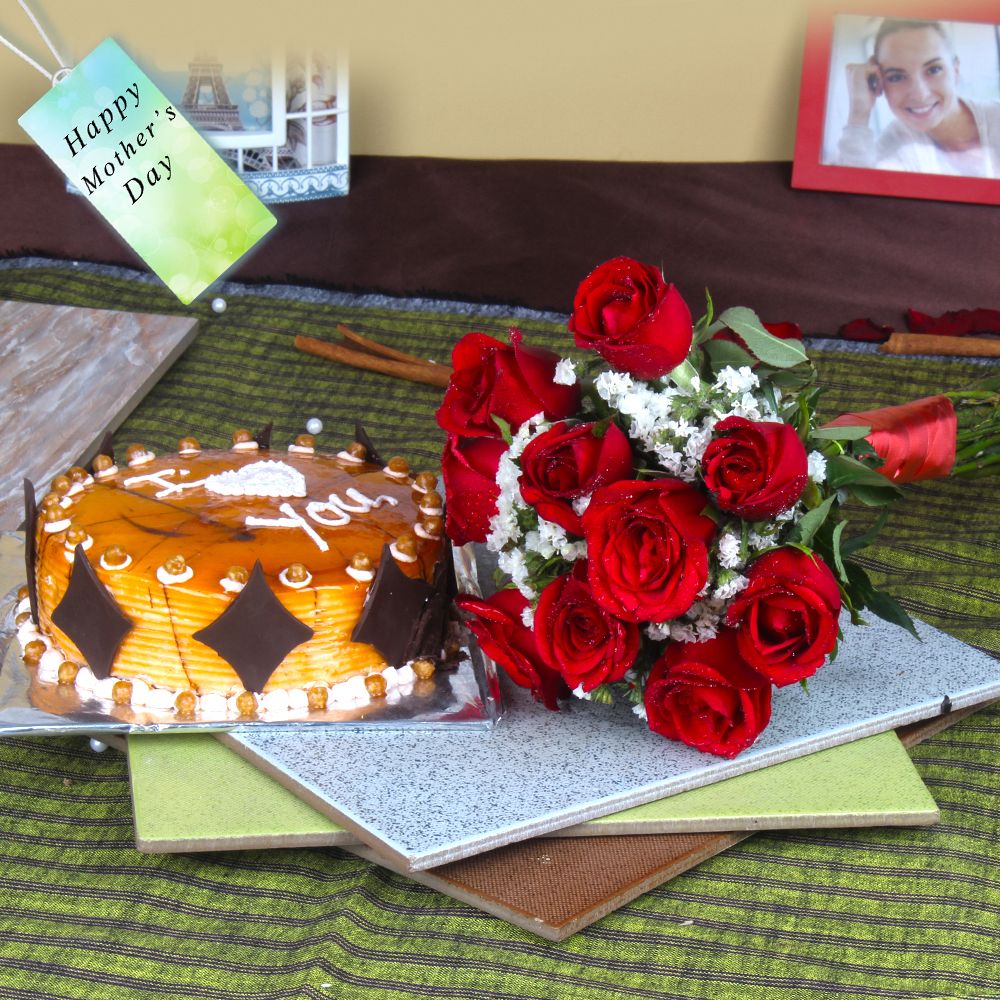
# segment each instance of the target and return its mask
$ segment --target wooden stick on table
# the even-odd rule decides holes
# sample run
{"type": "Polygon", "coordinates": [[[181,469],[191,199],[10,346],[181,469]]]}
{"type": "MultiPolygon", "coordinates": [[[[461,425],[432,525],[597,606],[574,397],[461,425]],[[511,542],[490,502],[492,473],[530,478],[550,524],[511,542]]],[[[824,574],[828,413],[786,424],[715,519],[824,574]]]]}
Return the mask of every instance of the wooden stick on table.
{"type": "Polygon", "coordinates": [[[963,336],[951,336],[898,332],[894,332],[884,344],[880,345],[880,352],[897,355],[906,354],[920,354],[977,357],[1000,357],[1000,339],[992,339],[963,336]]]}
{"type": "Polygon", "coordinates": [[[298,350],[347,365],[441,388],[448,386],[451,368],[404,355],[413,360],[403,360],[385,355],[385,351],[393,349],[384,348],[382,353],[371,353],[345,346],[300,335],[295,338],[294,345],[298,350]]]}

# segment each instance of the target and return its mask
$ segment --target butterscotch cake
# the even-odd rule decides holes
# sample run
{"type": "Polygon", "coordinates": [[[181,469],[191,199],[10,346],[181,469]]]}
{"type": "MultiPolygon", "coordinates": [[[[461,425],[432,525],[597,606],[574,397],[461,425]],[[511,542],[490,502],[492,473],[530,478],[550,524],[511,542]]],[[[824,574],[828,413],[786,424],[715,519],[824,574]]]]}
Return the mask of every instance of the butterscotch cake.
{"type": "Polygon", "coordinates": [[[313,439],[303,434],[285,451],[264,450],[247,432],[237,431],[230,450],[203,450],[193,438],[182,439],[175,454],[156,456],[143,446],[131,446],[122,462],[99,454],[90,473],[77,467],[54,479],[31,524],[34,590],[17,607],[24,657],[44,683],[75,684],[81,692],[117,704],[173,711],[181,718],[208,714],[249,717],[271,710],[325,710],[343,689],[371,698],[383,697],[420,653],[415,632],[440,602],[443,537],[441,500],[433,473],[412,474],[404,459],[373,464],[357,442],[334,457],[318,454],[313,439]],[[380,587],[381,610],[372,611],[380,587]]]}

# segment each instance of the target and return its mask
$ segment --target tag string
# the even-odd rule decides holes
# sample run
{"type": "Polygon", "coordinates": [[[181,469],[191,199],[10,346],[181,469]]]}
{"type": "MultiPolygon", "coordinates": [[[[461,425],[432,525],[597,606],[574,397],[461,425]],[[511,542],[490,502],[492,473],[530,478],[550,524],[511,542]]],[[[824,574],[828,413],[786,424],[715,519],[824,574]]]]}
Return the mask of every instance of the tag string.
{"type": "Polygon", "coordinates": [[[35,69],[53,84],[57,82],[60,75],[68,72],[68,68],[46,32],[25,0],[18,0],[19,4],[45,43],[55,59],[59,67],[55,73],[51,73],[38,62],[12,43],[9,39],[0,34],[0,42],[35,69]]]}

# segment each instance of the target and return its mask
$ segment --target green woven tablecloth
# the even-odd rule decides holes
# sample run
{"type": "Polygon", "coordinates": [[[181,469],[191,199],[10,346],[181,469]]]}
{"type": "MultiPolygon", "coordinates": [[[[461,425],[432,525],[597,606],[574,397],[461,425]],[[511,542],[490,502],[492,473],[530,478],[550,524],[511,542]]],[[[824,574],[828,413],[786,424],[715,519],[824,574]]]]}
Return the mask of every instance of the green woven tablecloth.
{"type": "MultiPolygon", "coordinates": [[[[634,998],[1000,997],[1000,710],[992,707],[916,748],[912,755],[942,810],[937,827],[759,835],[645,896],[561,944],[552,944],[337,850],[294,850],[160,857],[134,851],[125,757],[111,750],[97,757],[82,739],[0,739],[0,998],[247,998],[399,997],[634,998]]],[[[452,343],[470,328],[500,335],[510,323],[495,310],[476,317],[445,306],[403,308],[389,301],[274,298],[248,288],[227,291],[228,309],[217,316],[206,302],[185,310],[157,284],[68,265],[0,268],[0,298],[199,315],[203,332],[115,436],[118,447],[135,440],[165,451],[190,432],[208,446],[224,446],[235,426],[256,428],[273,419],[276,444],[300,432],[311,415],[325,421],[320,446],[334,450],[351,439],[354,419],[360,416],[384,452],[406,454],[417,466],[433,465],[442,439],[432,419],[439,391],[341,367],[293,351],[294,333],[331,336],[338,320],[412,353],[446,362],[452,343]]],[[[916,485],[865,564],[912,612],[971,644],[1000,653],[1000,506],[993,480],[916,485]]],[[[984,373],[980,365],[813,350],[825,386],[827,414],[893,403],[963,385],[984,373]]],[[[565,326],[548,318],[518,320],[531,341],[565,350],[565,326]]]]}

